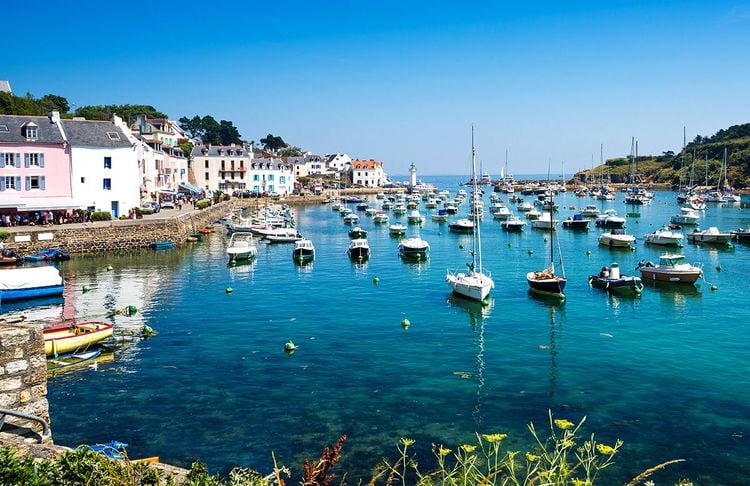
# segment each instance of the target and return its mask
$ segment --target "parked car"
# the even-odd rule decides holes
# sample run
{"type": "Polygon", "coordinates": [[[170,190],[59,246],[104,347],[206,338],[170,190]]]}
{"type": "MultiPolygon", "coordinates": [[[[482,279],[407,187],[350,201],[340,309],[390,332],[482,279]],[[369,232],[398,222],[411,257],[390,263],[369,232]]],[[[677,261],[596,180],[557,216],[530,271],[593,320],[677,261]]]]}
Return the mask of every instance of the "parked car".
{"type": "Polygon", "coordinates": [[[143,214],[152,214],[157,213],[160,211],[161,207],[158,203],[151,201],[145,201],[147,202],[143,202],[140,209],[143,214]]]}
{"type": "Polygon", "coordinates": [[[164,209],[173,209],[176,207],[174,202],[171,200],[165,200],[161,202],[161,208],[164,209]]]}

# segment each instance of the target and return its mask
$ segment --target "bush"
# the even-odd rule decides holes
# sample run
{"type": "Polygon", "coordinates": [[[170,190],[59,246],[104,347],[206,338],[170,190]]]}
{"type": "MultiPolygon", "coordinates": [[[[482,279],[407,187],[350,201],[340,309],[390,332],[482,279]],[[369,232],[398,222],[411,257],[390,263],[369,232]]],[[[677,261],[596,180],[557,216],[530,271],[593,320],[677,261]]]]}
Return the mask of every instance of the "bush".
{"type": "Polygon", "coordinates": [[[204,209],[210,206],[211,206],[211,201],[208,199],[204,199],[199,201],[196,203],[196,208],[199,209],[204,209]]]}
{"type": "Polygon", "coordinates": [[[0,230],[0,241],[2,241],[8,239],[11,235],[11,233],[9,231],[5,230],[0,230]]]}
{"type": "Polygon", "coordinates": [[[108,221],[112,219],[112,214],[108,211],[97,211],[93,212],[91,217],[92,221],[108,221]]]}

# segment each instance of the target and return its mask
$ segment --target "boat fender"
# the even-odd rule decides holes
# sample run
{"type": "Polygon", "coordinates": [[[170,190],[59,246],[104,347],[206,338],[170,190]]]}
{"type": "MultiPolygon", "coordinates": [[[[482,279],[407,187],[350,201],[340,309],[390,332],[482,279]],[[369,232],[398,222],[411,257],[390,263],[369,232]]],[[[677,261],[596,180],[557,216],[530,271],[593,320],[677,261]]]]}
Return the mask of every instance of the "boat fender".
{"type": "Polygon", "coordinates": [[[234,290],[230,287],[227,287],[225,291],[227,295],[231,294],[233,291],[234,290]]]}

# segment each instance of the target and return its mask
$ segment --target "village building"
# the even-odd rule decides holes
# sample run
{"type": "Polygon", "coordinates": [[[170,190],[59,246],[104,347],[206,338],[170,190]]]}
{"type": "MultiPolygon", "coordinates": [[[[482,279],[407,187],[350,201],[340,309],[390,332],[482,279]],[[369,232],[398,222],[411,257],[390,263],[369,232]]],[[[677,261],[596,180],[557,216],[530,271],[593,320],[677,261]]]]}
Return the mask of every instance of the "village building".
{"type": "Polygon", "coordinates": [[[383,170],[382,163],[372,160],[362,160],[356,159],[351,164],[351,172],[350,179],[352,185],[366,187],[381,187],[388,181],[383,170]]]}

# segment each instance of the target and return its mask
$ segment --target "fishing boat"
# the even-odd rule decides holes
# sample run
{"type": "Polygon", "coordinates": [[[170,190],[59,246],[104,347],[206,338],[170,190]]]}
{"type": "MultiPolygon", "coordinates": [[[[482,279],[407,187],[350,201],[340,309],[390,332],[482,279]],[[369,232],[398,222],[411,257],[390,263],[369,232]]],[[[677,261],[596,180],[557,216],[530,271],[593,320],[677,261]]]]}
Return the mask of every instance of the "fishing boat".
{"type": "Polygon", "coordinates": [[[359,222],[359,218],[356,214],[352,213],[348,214],[344,217],[344,223],[347,224],[351,224],[355,225],[359,222]]]}
{"type": "Polygon", "coordinates": [[[630,276],[620,274],[620,269],[618,263],[613,263],[608,267],[603,267],[598,275],[591,275],[589,278],[589,283],[592,287],[614,293],[622,293],[627,294],[629,293],[640,294],[643,289],[642,279],[640,277],[630,276]]]}
{"type": "Polygon", "coordinates": [[[413,209],[408,215],[407,218],[408,224],[416,224],[420,225],[424,223],[425,222],[425,218],[421,215],[417,209],[413,209]]]}
{"type": "MultiPolygon", "coordinates": [[[[482,262],[481,231],[479,221],[475,224],[469,220],[458,220],[468,222],[471,226],[472,240],[471,263],[467,264],[469,272],[454,272],[448,271],[446,275],[446,281],[453,291],[455,293],[477,301],[483,302],[494,286],[494,282],[490,275],[484,273],[482,262]]],[[[472,138],[471,142],[472,150],[472,175],[474,194],[479,194],[476,177],[476,167],[474,143],[474,132],[472,127],[472,138]]]]}
{"type": "Polygon", "coordinates": [[[512,214],[511,216],[500,224],[502,228],[507,231],[522,231],[527,223],[523,220],[519,218],[512,214]]]}
{"type": "Polygon", "coordinates": [[[551,231],[555,231],[558,223],[558,220],[554,218],[552,212],[544,212],[539,218],[531,222],[532,228],[546,230],[551,231]]]}
{"type": "Polygon", "coordinates": [[[408,227],[404,225],[399,223],[396,223],[389,226],[389,232],[391,236],[400,236],[405,234],[408,227]]]}
{"type": "Polygon", "coordinates": [[[45,351],[47,356],[54,356],[66,353],[74,352],[85,349],[92,344],[99,342],[113,335],[113,325],[105,322],[95,321],[89,321],[72,324],[61,324],[44,329],[43,332],[45,351]]]}
{"type": "Polygon", "coordinates": [[[353,239],[350,243],[347,252],[350,258],[356,260],[362,260],[367,259],[371,256],[371,251],[368,243],[366,239],[353,239]]]}
{"type": "Polygon", "coordinates": [[[470,234],[474,232],[474,223],[471,219],[462,218],[449,223],[449,228],[451,232],[470,234]]]}
{"type": "Polygon", "coordinates": [[[303,263],[311,261],[315,258],[315,248],[311,240],[305,239],[301,239],[295,242],[295,246],[292,254],[294,262],[303,263]]]}
{"type": "Polygon", "coordinates": [[[670,221],[674,224],[683,225],[696,225],[699,223],[700,215],[696,211],[691,208],[687,207],[683,207],[680,214],[672,216],[670,221]]]}
{"type": "Polygon", "coordinates": [[[599,210],[597,206],[595,205],[587,205],[585,208],[581,209],[581,213],[584,217],[591,218],[597,218],[599,215],[599,210]]]}
{"type": "Polygon", "coordinates": [[[437,213],[432,214],[431,218],[433,222],[441,223],[445,223],[448,222],[448,217],[449,217],[447,212],[446,209],[438,209],[437,213]]]}
{"type": "Polygon", "coordinates": [[[599,238],[599,244],[603,246],[619,248],[630,247],[635,241],[635,237],[631,235],[626,234],[624,229],[616,228],[608,232],[602,233],[599,238]]]}
{"type": "Polygon", "coordinates": [[[44,297],[58,296],[62,295],[64,287],[63,280],[58,269],[52,266],[35,266],[36,267],[2,269],[0,272],[0,303],[44,297]]]}
{"type": "Polygon", "coordinates": [[[428,257],[430,246],[428,242],[418,237],[411,238],[408,238],[401,240],[398,247],[399,253],[404,259],[412,259],[423,260],[428,257]]]}
{"type": "Polygon", "coordinates": [[[736,230],[732,232],[732,234],[735,239],[740,242],[750,242],[750,227],[746,228],[739,228],[736,230]]]}
{"type": "Polygon", "coordinates": [[[89,351],[68,353],[47,359],[47,371],[55,371],[64,368],[79,365],[97,358],[101,355],[101,349],[94,349],[89,351]]]}
{"type": "Polygon", "coordinates": [[[164,250],[171,249],[175,246],[173,242],[169,240],[164,240],[166,241],[161,241],[151,242],[150,247],[154,250],[164,250]]]}
{"type": "Polygon", "coordinates": [[[580,213],[571,216],[562,222],[563,227],[568,229],[579,230],[587,230],[589,221],[580,213]]]}
{"type": "Polygon", "coordinates": [[[564,290],[566,283],[565,272],[557,232],[555,232],[555,240],[557,246],[561,275],[555,274],[555,266],[554,243],[550,240],[549,266],[541,271],[532,271],[527,273],[526,278],[531,291],[544,295],[549,295],[564,298],[564,290]]]}
{"type": "Polygon", "coordinates": [[[230,261],[247,260],[256,256],[257,252],[257,248],[254,242],[253,234],[249,233],[237,232],[239,233],[232,233],[230,240],[227,246],[226,251],[230,261]]]}
{"type": "Polygon", "coordinates": [[[382,210],[389,210],[393,208],[393,204],[391,201],[387,200],[383,202],[382,206],[382,210]]]}
{"type": "Polygon", "coordinates": [[[389,221],[389,217],[386,213],[382,211],[377,211],[373,217],[373,223],[376,224],[387,224],[389,221]]]}
{"type": "Polygon", "coordinates": [[[644,236],[644,242],[648,244],[667,246],[676,246],[681,247],[684,236],[682,233],[665,228],[662,228],[644,236]]]}
{"type": "Polygon", "coordinates": [[[677,283],[685,283],[692,284],[704,274],[701,267],[682,262],[686,256],[678,254],[664,254],[660,256],[659,264],[655,264],[649,261],[641,260],[636,268],[640,271],[643,280],[677,283]]]}
{"type": "Polygon", "coordinates": [[[534,209],[532,204],[526,201],[521,201],[517,204],[516,209],[520,212],[528,212],[534,209]]]}
{"type": "Polygon", "coordinates": [[[491,214],[493,214],[493,218],[499,220],[507,220],[511,215],[512,217],[512,213],[506,206],[502,206],[498,208],[491,214]]]}
{"type": "Polygon", "coordinates": [[[367,237],[367,231],[362,228],[359,226],[355,226],[355,227],[351,229],[348,233],[349,237],[353,239],[362,239],[367,237]]]}
{"type": "Polygon", "coordinates": [[[702,231],[695,229],[692,233],[688,233],[687,236],[688,241],[695,243],[729,244],[732,234],[730,233],[721,233],[717,227],[710,227],[706,230],[702,231]]]}
{"type": "Polygon", "coordinates": [[[595,225],[598,227],[611,228],[623,228],[626,222],[625,218],[617,216],[615,209],[607,209],[603,213],[598,215],[595,221],[595,225]]]}

